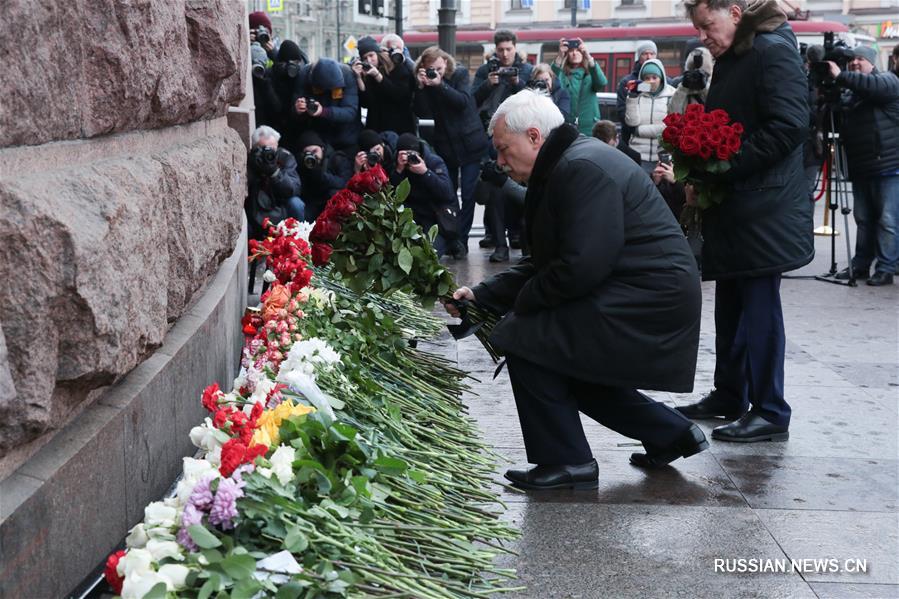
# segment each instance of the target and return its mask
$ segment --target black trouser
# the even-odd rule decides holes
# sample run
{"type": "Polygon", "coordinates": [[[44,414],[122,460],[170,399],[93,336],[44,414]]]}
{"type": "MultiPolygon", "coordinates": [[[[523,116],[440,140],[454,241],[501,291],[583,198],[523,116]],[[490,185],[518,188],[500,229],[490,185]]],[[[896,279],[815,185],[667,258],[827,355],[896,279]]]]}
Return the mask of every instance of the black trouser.
{"type": "Polygon", "coordinates": [[[507,355],[507,363],[527,452],[528,462],[536,464],[574,465],[589,462],[593,456],[579,418],[579,411],[603,425],[620,434],[643,442],[647,449],[664,449],[675,443],[691,426],[691,422],[675,410],[646,396],[635,389],[612,387],[592,383],[561,374],[519,357],[507,355]]]}
{"type": "Polygon", "coordinates": [[[510,237],[519,236],[522,228],[523,210],[513,201],[507,198],[502,189],[490,184],[486,184],[489,188],[490,197],[485,207],[485,224],[486,232],[493,237],[496,248],[507,247],[506,230],[510,237]]]}

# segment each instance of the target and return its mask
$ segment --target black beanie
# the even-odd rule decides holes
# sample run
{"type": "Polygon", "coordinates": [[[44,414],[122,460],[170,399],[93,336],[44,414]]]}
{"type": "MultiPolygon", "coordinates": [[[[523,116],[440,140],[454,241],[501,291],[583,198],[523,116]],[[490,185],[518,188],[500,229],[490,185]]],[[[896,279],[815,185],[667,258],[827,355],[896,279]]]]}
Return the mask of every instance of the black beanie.
{"type": "Polygon", "coordinates": [[[358,137],[358,142],[359,150],[367,152],[376,145],[384,143],[382,137],[375,131],[370,129],[366,129],[361,131],[358,137]]]}
{"type": "Polygon", "coordinates": [[[420,152],[420,140],[412,133],[404,133],[399,136],[397,143],[397,151],[413,151],[420,152]]]}
{"type": "Polygon", "coordinates": [[[299,60],[305,63],[309,62],[308,61],[306,56],[296,43],[290,40],[285,40],[281,42],[278,52],[277,58],[278,62],[286,62],[292,60],[299,60]]]}
{"type": "Polygon", "coordinates": [[[381,48],[372,36],[366,36],[357,41],[357,50],[360,57],[364,57],[368,52],[378,52],[381,48]]]}
{"type": "Polygon", "coordinates": [[[326,145],[318,133],[312,130],[306,130],[297,138],[297,148],[301,150],[306,147],[311,146],[318,146],[324,148],[326,145]]]}

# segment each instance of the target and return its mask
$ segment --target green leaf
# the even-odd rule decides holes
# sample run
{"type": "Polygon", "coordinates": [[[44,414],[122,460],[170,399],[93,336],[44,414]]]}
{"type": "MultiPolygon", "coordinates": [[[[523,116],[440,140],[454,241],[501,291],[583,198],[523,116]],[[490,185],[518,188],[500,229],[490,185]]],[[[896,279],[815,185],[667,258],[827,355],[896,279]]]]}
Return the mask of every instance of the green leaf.
{"type": "Polygon", "coordinates": [[[201,551],[201,553],[205,558],[210,565],[220,562],[223,558],[222,553],[214,549],[206,549],[201,551]]]}
{"type": "Polygon", "coordinates": [[[208,599],[212,593],[218,590],[220,577],[214,572],[211,577],[202,585],[197,596],[197,599],[208,599]]]}
{"type": "Polygon", "coordinates": [[[291,581],[279,588],[277,594],[275,595],[275,599],[297,599],[304,590],[304,587],[295,581],[291,581]]]}
{"type": "Polygon", "coordinates": [[[395,191],[397,203],[403,203],[408,196],[411,189],[411,185],[407,177],[397,186],[395,191]]]}
{"type": "Polygon", "coordinates": [[[689,175],[690,169],[688,165],[681,161],[674,161],[674,171],[675,179],[680,182],[684,180],[689,175]]]}
{"type": "Polygon", "coordinates": [[[408,470],[408,476],[414,481],[419,483],[423,483],[427,480],[427,475],[424,471],[416,470],[408,470]]]}
{"type": "Polygon", "coordinates": [[[412,255],[407,248],[403,247],[400,251],[398,257],[398,264],[401,269],[408,275],[411,271],[413,263],[413,259],[412,255]]]}
{"type": "Polygon", "coordinates": [[[251,556],[244,554],[231,554],[224,559],[220,564],[223,570],[234,580],[242,580],[251,576],[256,568],[256,560],[251,556]]]}
{"type": "Polygon", "coordinates": [[[340,422],[336,422],[332,424],[331,429],[332,433],[341,441],[350,441],[355,438],[358,432],[354,427],[340,422]]]}
{"type": "Polygon", "coordinates": [[[401,459],[387,456],[382,456],[374,462],[375,467],[381,472],[386,474],[395,475],[403,474],[408,468],[408,464],[401,459]]]}
{"type": "Polygon", "coordinates": [[[427,235],[429,240],[431,244],[433,244],[439,231],[438,225],[434,224],[429,230],[427,235]]]}
{"type": "Polygon", "coordinates": [[[308,547],[309,544],[308,539],[298,526],[293,526],[288,532],[283,542],[283,547],[292,553],[297,554],[304,552],[308,547]]]}
{"type": "Polygon", "coordinates": [[[167,586],[165,582],[160,582],[153,586],[148,593],[143,596],[146,599],[165,599],[167,592],[167,586]]]}
{"type": "Polygon", "coordinates": [[[192,540],[202,549],[209,549],[221,546],[222,542],[215,535],[202,525],[196,524],[188,527],[188,532],[192,540]]]}
{"type": "Polygon", "coordinates": [[[260,582],[251,577],[244,579],[237,583],[231,592],[230,599],[250,599],[256,595],[262,588],[260,582]]]}

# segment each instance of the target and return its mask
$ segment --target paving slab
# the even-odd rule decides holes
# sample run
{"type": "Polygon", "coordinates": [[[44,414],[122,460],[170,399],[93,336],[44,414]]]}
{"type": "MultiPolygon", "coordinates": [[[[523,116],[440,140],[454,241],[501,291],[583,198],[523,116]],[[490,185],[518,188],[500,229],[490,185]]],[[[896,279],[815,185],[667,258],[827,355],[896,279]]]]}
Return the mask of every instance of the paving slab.
{"type": "Polygon", "coordinates": [[[855,584],[812,582],[810,586],[820,599],[895,599],[899,598],[899,585],[863,584],[855,584]]]}

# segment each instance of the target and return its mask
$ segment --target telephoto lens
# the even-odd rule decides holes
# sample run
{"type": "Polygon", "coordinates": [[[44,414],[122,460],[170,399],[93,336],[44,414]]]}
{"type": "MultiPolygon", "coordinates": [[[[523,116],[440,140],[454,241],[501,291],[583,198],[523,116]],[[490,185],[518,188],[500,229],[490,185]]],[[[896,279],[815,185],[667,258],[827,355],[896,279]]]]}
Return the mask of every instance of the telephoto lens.
{"type": "Polygon", "coordinates": [[[429,79],[435,79],[439,76],[437,72],[434,68],[430,67],[426,69],[426,77],[429,79]]]}
{"type": "Polygon", "coordinates": [[[316,169],[320,166],[320,161],[315,152],[311,151],[308,151],[303,153],[302,162],[305,169],[312,170],[316,169]]]}
{"type": "Polygon", "coordinates": [[[393,63],[398,66],[404,62],[405,56],[402,50],[398,49],[392,49],[390,52],[390,58],[393,63]]]}

